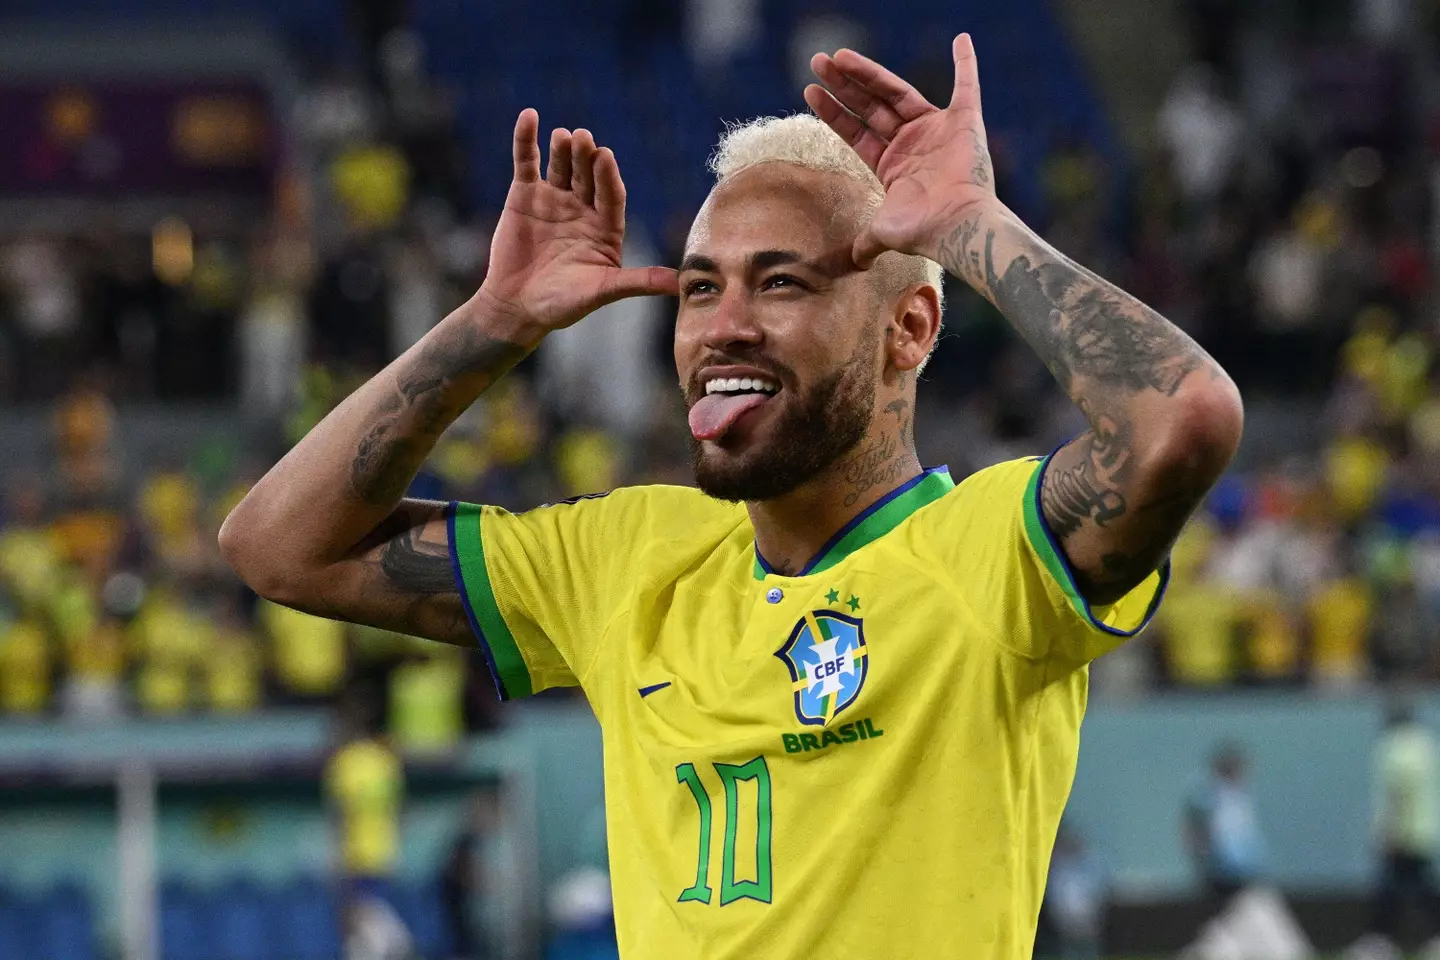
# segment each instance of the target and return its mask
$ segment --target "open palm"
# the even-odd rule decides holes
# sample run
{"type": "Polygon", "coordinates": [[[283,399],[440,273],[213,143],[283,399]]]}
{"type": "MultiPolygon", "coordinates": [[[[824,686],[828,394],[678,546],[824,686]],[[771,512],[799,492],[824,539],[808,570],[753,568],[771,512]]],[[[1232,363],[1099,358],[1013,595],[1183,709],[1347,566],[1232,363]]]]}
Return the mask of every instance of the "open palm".
{"type": "Polygon", "coordinates": [[[969,34],[960,34],[952,45],[956,78],[951,103],[942,109],[932,104],[910,84],[876,62],[852,50],[842,49],[833,56],[817,53],[810,65],[824,85],[810,84],[804,93],[807,103],[822,120],[840,135],[878,176],[886,190],[885,199],[866,231],[855,242],[854,259],[864,266],[885,250],[936,257],[941,238],[952,228],[969,205],[994,200],[993,175],[982,115],[975,51],[969,34]]]}
{"type": "Polygon", "coordinates": [[[600,306],[629,296],[677,293],[676,271],[658,267],[628,269],[621,266],[625,226],[625,189],[613,151],[598,147],[589,131],[557,129],[552,133],[546,176],[540,177],[539,118],[535,110],[526,108],[517,119],[514,137],[514,177],[491,243],[490,266],[481,290],[517,315],[549,331],[571,325],[600,306]]]}

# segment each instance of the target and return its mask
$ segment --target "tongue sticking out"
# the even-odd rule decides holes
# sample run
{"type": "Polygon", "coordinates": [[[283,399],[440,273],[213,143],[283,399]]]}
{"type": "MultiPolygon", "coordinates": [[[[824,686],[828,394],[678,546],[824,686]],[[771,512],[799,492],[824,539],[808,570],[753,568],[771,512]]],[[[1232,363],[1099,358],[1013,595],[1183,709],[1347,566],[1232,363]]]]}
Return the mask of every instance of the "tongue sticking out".
{"type": "Polygon", "coordinates": [[[762,393],[734,394],[715,393],[702,398],[689,410],[689,422],[693,437],[698,440],[714,440],[722,436],[739,417],[767,401],[769,397],[762,393]]]}

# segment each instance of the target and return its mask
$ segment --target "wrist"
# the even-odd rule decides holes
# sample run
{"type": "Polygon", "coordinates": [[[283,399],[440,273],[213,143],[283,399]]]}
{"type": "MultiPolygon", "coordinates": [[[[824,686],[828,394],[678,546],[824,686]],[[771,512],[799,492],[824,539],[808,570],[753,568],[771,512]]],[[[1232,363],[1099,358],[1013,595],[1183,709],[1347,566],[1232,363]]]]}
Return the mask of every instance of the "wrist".
{"type": "Polygon", "coordinates": [[[955,238],[967,228],[980,231],[997,225],[1002,220],[1018,221],[1013,212],[992,194],[982,198],[970,199],[951,208],[939,220],[941,227],[927,244],[923,255],[944,265],[944,257],[947,243],[953,243],[955,238]]]}
{"type": "Polygon", "coordinates": [[[492,337],[530,349],[535,348],[549,331],[548,327],[526,314],[512,303],[492,293],[483,286],[458,310],[465,316],[466,320],[492,337]]]}

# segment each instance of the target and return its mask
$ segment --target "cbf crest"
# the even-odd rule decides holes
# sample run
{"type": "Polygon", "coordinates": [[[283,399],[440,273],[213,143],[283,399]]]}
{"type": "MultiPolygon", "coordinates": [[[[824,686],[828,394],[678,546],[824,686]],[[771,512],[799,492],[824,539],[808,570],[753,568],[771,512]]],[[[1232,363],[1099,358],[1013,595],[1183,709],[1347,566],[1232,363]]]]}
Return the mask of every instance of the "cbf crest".
{"type": "Polygon", "coordinates": [[[817,610],[808,614],[796,624],[786,643],[776,654],[788,667],[793,685],[795,713],[802,724],[823,726],[856,700],[865,682],[869,660],[861,619],[830,610],[817,610]]]}

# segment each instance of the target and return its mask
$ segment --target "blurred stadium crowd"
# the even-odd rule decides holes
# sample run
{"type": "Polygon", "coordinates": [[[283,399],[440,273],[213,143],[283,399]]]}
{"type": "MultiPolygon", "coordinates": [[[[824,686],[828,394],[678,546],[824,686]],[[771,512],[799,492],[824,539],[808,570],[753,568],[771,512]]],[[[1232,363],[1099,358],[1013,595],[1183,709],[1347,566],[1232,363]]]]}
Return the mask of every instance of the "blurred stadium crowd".
{"type": "MultiPolygon", "coordinates": [[[[441,755],[505,719],[481,660],[445,646],[322,620],[259,601],[234,578],[217,552],[218,524],[251,482],[346,394],[466,298],[485,277],[488,237],[505,197],[510,126],[521,106],[539,106],[543,124],[587,125],[616,149],[632,198],[627,261],[674,263],[708,182],[703,163],[724,119],[797,110],[809,53],[848,44],[874,54],[940,100],[950,85],[944,39],[960,28],[976,33],[1000,194],[1068,254],[1122,284],[1195,335],[1236,377],[1250,405],[1250,431],[1242,456],[1173,551],[1174,582],[1152,632],[1095,664],[1096,689],[1109,696],[1266,686],[1341,690],[1440,683],[1440,288],[1440,5],[1377,0],[1182,0],[1194,49],[1126,149],[1051,4],[911,0],[895,18],[892,0],[606,0],[546,7],[447,0],[233,0],[222,12],[251,14],[285,31],[305,82],[270,120],[277,151],[263,210],[164,212],[144,224],[105,212],[36,225],[0,216],[0,405],[44,432],[43,452],[0,463],[0,717],[90,719],[248,714],[272,706],[337,706],[389,734],[383,743],[360,735],[332,758],[325,788],[349,838],[343,871],[382,875],[393,868],[406,781],[395,756],[441,755]],[[201,443],[140,444],[174,409],[220,415],[201,443]]],[[[450,430],[411,492],[517,508],[637,482],[689,483],[689,447],[669,355],[673,302],[622,303],[551,339],[450,430]]],[[[920,453],[960,475],[1001,459],[1050,450],[1081,424],[1040,363],[982,299],[952,282],[944,337],[922,384],[920,453]]],[[[44,121],[16,150],[33,176],[103,176],[116,150],[83,88],[50,99],[44,121]]],[[[181,18],[189,0],[11,0],[19,15],[181,18]]],[[[161,894],[166,943],[200,943],[188,930],[220,909],[182,884],[161,894]]],[[[578,929],[606,910],[604,877],[581,871],[550,907],[578,929]]],[[[305,880],[276,902],[312,912],[321,957],[335,953],[334,895],[305,880]]],[[[1065,837],[1052,888],[1104,903],[1080,839],[1065,837]]],[[[401,887],[397,908],[430,954],[441,953],[437,896],[401,887]]],[[[444,871],[461,877],[483,830],[471,826],[444,871]]],[[[202,125],[202,152],[225,151],[235,131],[202,125]]],[[[251,888],[215,902],[258,916],[251,888]]],[[[0,901],[0,959],[15,953],[13,938],[0,901]]],[[[588,955],[583,934],[555,957],[588,955]]]]}
{"type": "MultiPolygon", "coordinates": [[[[540,101],[543,120],[576,123],[594,103],[601,137],[639,77],[662,71],[658,101],[694,92],[701,114],[797,108],[791,51],[846,43],[874,49],[933,88],[930,41],[880,25],[874,4],[709,3],[612,2],[553,28],[556,64],[578,49],[572,34],[611,19],[583,60],[619,88],[535,81],[501,63],[458,75],[446,52],[490,14],[444,3],[364,4],[356,59],[318,64],[286,123],[295,141],[264,218],[200,223],[165,218],[143,233],[105,225],[6,234],[0,247],[0,402],[50,408],[52,459],[7,465],[0,521],[0,711],[10,714],[245,712],[267,703],[323,701],[357,678],[383,691],[397,733],[435,744],[494,722],[494,697],[473,663],[442,648],[341,626],[255,601],[229,576],[214,547],[217,524],[253,476],[355,385],[466,297],[484,277],[487,238],[508,176],[505,146],[512,107],[540,101]],[[154,401],[240,402],[235,432],[160,464],[127,458],[115,410],[154,401]]],[[[978,39],[999,103],[994,141],[1002,190],[1064,250],[1122,283],[1196,335],[1236,376],[1252,404],[1283,403],[1320,441],[1305,453],[1277,455],[1255,440],[1175,552],[1175,580],[1151,644],[1137,645],[1108,670],[1118,687],[1314,684],[1335,687],[1440,677],[1440,397],[1434,277],[1440,130],[1431,117],[1438,72],[1421,52],[1436,25],[1384,19],[1382,3],[1343,4],[1296,22],[1225,0],[1192,0],[1198,48],[1154,117],[1154,149],[1125,165],[1100,109],[1077,93],[1047,115],[1027,111],[1079,69],[1070,53],[1042,69],[1006,56],[1060,32],[1054,22],[1018,38],[998,13],[978,39]]],[[[667,351],[672,303],[620,304],[548,343],[447,436],[413,493],[520,507],[631,482],[688,482],[688,454],[667,351]]],[[[923,389],[935,440],[921,446],[961,471],[1059,443],[1077,423],[1039,365],[977,296],[952,288],[946,336],[923,389]]],[[[702,151],[716,130],[677,103],[655,130],[642,112],[613,132],[635,201],[633,259],[673,262],[704,184],[702,151]],[[665,138],[694,149],[654,156],[650,148],[665,138]],[[686,167],[651,179],[656,163],[686,167]]],[[[53,118],[60,147],[86,150],[84,104],[53,118]]]]}

